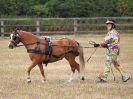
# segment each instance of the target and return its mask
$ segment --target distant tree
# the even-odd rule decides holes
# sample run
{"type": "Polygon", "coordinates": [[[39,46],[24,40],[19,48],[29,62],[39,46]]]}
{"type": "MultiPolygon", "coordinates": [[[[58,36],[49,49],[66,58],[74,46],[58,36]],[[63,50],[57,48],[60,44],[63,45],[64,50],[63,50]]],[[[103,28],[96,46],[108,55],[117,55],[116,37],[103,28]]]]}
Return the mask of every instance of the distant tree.
{"type": "Polygon", "coordinates": [[[104,16],[108,17],[113,16],[133,16],[133,0],[0,0],[0,16],[28,16],[37,17],[35,16],[42,17],[100,17],[104,16]]]}
{"type": "Polygon", "coordinates": [[[121,16],[125,16],[129,14],[129,2],[126,0],[118,0],[117,4],[117,8],[116,6],[118,12],[121,16]]]}
{"type": "Polygon", "coordinates": [[[117,3],[117,7],[116,8],[118,12],[120,15],[121,16],[128,16],[133,15],[132,12],[133,14],[133,1],[131,0],[118,0],[117,3]]]}

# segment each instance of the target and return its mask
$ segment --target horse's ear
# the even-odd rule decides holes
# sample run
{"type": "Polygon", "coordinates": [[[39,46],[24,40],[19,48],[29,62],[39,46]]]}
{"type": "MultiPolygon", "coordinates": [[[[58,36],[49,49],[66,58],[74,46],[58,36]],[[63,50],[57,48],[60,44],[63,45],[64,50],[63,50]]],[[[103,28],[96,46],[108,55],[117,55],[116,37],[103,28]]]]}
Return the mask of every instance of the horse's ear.
{"type": "Polygon", "coordinates": [[[13,26],[12,31],[14,31],[21,30],[17,27],[14,27],[13,26]]]}
{"type": "Polygon", "coordinates": [[[21,30],[17,27],[13,27],[12,29],[13,33],[18,34],[18,31],[21,30]]]}

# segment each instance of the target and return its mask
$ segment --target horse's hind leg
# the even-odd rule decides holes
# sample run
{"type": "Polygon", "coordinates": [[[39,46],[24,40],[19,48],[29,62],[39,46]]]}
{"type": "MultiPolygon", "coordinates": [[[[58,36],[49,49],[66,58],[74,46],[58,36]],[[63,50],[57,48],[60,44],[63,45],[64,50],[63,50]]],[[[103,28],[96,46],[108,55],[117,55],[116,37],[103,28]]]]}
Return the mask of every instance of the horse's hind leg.
{"type": "Polygon", "coordinates": [[[75,60],[75,56],[71,56],[70,58],[66,57],[66,58],[69,63],[71,67],[72,72],[68,81],[69,82],[71,82],[74,78],[75,70],[79,71],[77,72],[80,73],[80,70],[79,65],[75,60]]]}
{"type": "Polygon", "coordinates": [[[42,63],[39,63],[38,65],[43,79],[42,78],[42,82],[43,84],[45,80],[46,82],[45,74],[44,76],[44,71],[42,63]]]}
{"type": "MultiPolygon", "coordinates": [[[[82,72],[80,71],[80,65],[75,60],[73,60],[73,65],[71,67],[72,68],[72,71],[73,73],[71,74],[74,77],[75,71],[77,70],[78,71],[78,78],[82,80],[85,80],[84,76],[83,75],[82,76],[80,72],[82,72]],[[73,74],[73,75],[72,74],[73,74]]],[[[72,77],[70,76],[70,77],[72,77]]]]}
{"type": "Polygon", "coordinates": [[[37,65],[37,61],[36,60],[32,61],[32,64],[28,67],[27,71],[28,75],[27,79],[27,83],[31,83],[30,74],[31,70],[37,65]]]}

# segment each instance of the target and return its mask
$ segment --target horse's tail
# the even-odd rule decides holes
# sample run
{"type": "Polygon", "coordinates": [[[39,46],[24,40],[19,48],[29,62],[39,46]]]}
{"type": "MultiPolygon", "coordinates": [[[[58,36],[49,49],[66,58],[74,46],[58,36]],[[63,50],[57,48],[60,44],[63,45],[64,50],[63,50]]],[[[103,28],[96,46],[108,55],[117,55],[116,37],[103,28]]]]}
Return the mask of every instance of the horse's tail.
{"type": "Polygon", "coordinates": [[[79,51],[78,49],[79,55],[80,67],[80,72],[83,73],[84,76],[85,63],[84,55],[83,48],[80,44],[79,46],[79,51]]]}

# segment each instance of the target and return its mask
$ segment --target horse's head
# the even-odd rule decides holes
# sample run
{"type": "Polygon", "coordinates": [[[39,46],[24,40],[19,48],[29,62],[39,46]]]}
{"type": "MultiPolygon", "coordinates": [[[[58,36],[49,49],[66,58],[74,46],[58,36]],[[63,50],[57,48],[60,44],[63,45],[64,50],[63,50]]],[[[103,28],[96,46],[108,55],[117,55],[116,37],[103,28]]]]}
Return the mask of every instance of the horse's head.
{"type": "Polygon", "coordinates": [[[19,35],[19,30],[17,28],[13,28],[12,31],[12,33],[10,35],[10,41],[8,45],[9,48],[12,49],[17,46],[20,42],[21,41],[19,35]]]}

